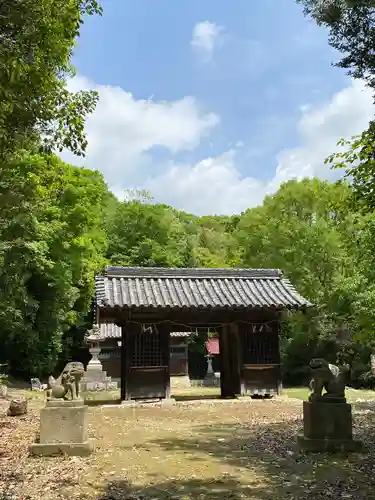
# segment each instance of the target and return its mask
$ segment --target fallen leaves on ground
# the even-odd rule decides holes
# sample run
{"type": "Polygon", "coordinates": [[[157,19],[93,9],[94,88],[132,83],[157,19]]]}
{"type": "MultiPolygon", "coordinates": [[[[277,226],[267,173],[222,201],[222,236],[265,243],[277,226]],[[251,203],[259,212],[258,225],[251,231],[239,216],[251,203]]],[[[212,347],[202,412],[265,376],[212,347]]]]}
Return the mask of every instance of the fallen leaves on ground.
{"type": "Polygon", "coordinates": [[[324,455],[306,455],[296,450],[296,435],[302,425],[302,405],[286,398],[274,400],[251,400],[247,402],[207,403],[168,407],[90,408],[90,437],[95,440],[96,450],[89,458],[66,457],[28,458],[28,445],[34,441],[39,427],[39,410],[31,409],[26,417],[0,417],[0,500],[56,500],[60,499],[87,500],[218,499],[282,500],[371,498],[375,487],[375,453],[372,449],[375,437],[374,412],[358,410],[354,413],[356,435],[369,446],[365,454],[345,457],[324,455]]]}

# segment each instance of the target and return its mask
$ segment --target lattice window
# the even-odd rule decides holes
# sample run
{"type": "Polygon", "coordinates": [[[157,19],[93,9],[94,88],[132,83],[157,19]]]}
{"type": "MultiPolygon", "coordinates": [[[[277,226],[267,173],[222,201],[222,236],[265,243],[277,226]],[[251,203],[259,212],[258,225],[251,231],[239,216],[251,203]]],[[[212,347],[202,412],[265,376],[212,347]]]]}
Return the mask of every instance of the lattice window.
{"type": "Polygon", "coordinates": [[[147,331],[142,331],[132,334],[131,339],[131,366],[136,367],[142,367],[163,366],[163,354],[160,341],[160,333],[156,331],[145,330],[147,331]]]}
{"type": "Polygon", "coordinates": [[[262,332],[254,333],[250,331],[246,331],[244,334],[244,364],[276,364],[279,362],[278,343],[277,332],[262,332]]]}

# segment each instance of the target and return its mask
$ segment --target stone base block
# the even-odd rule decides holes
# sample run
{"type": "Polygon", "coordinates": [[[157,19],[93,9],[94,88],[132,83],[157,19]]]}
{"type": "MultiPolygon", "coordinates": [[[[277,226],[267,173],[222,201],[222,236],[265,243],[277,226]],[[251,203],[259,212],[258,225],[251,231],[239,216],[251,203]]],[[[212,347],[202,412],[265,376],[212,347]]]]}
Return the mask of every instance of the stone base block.
{"type": "Polygon", "coordinates": [[[118,390],[118,386],[117,382],[99,381],[83,381],[81,384],[81,391],[84,392],[95,392],[114,391],[118,390]]]}
{"type": "Polygon", "coordinates": [[[88,407],[83,405],[81,401],[54,401],[52,400],[47,402],[47,406],[40,411],[40,437],[39,441],[41,444],[62,443],[85,443],[87,440],[87,415],[88,407]]]}
{"type": "Polygon", "coordinates": [[[304,437],[315,440],[337,440],[352,441],[352,416],[351,405],[344,402],[335,403],[331,402],[314,402],[304,401],[303,406],[304,430],[304,437]]]}
{"type": "Polygon", "coordinates": [[[85,457],[90,455],[94,449],[93,442],[88,441],[84,443],[34,443],[29,446],[29,451],[31,455],[38,456],[49,456],[64,455],[85,457]]]}
{"type": "Polygon", "coordinates": [[[176,404],[176,400],[173,398],[164,398],[160,400],[160,402],[162,407],[169,406],[174,406],[176,404]]]}
{"type": "Polygon", "coordinates": [[[297,444],[300,450],[304,451],[317,452],[345,453],[354,452],[360,452],[363,448],[362,442],[357,440],[349,439],[336,439],[322,438],[312,439],[307,437],[300,433],[297,437],[297,444]]]}
{"type": "Polygon", "coordinates": [[[220,385],[220,378],[219,380],[213,372],[212,374],[205,375],[207,376],[203,379],[202,385],[205,387],[215,387],[219,385],[220,385]]]}
{"type": "Polygon", "coordinates": [[[172,391],[173,389],[184,388],[190,388],[191,386],[189,375],[183,375],[179,376],[171,376],[170,379],[170,384],[172,391]]]}
{"type": "Polygon", "coordinates": [[[98,371],[100,372],[92,371],[90,372],[86,372],[85,375],[82,380],[83,382],[92,381],[96,381],[105,382],[107,378],[106,372],[98,371]]]}
{"type": "Polygon", "coordinates": [[[38,442],[30,446],[30,453],[34,454],[45,455],[65,454],[83,456],[91,453],[92,449],[92,444],[88,441],[87,426],[87,417],[88,407],[83,404],[82,400],[65,401],[63,400],[49,400],[44,408],[40,411],[40,436],[38,442]]]}

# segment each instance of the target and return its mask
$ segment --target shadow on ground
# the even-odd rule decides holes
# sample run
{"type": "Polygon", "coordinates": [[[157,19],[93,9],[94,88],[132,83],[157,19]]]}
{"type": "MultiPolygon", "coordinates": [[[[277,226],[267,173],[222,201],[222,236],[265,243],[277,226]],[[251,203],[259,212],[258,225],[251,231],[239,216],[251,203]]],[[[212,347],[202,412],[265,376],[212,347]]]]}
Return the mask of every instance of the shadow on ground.
{"type": "Polygon", "coordinates": [[[233,478],[224,478],[209,482],[193,479],[182,481],[167,481],[153,484],[152,486],[140,489],[134,487],[125,481],[112,481],[108,484],[104,493],[96,500],[149,500],[153,499],[162,500],[186,499],[217,500],[228,500],[226,499],[238,500],[246,498],[272,498],[268,497],[258,496],[257,488],[253,488],[247,487],[237,481],[233,478]]]}
{"type": "Polygon", "coordinates": [[[196,395],[182,395],[178,394],[174,395],[172,393],[172,397],[177,401],[191,401],[214,400],[221,399],[221,396],[216,394],[196,395]]]}
{"type": "Polygon", "coordinates": [[[160,447],[170,453],[185,454],[193,460],[199,459],[199,455],[209,454],[212,458],[223,464],[234,466],[235,470],[249,471],[249,477],[259,477],[259,483],[252,481],[250,486],[243,482],[239,483],[234,477],[226,476],[212,483],[205,483],[200,480],[170,481],[158,483],[143,490],[136,489],[126,482],[110,482],[99,500],[136,499],[249,499],[257,500],[285,499],[366,499],[373,498],[375,487],[375,412],[354,414],[356,438],[362,439],[366,447],[364,453],[345,456],[320,454],[306,454],[299,451],[296,446],[296,435],[302,425],[301,419],[293,418],[287,422],[267,423],[257,422],[249,424],[244,422],[229,424],[204,425],[198,426],[195,435],[188,439],[155,440],[152,444],[160,447]]]}

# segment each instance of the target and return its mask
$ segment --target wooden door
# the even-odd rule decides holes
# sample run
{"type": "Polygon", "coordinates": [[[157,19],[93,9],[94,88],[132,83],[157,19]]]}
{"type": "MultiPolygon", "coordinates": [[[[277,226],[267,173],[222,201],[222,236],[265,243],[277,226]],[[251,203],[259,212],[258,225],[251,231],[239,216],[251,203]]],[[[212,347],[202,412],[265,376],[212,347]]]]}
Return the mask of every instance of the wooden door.
{"type": "Polygon", "coordinates": [[[260,323],[250,325],[244,325],[241,337],[242,343],[243,361],[242,376],[243,386],[242,390],[244,394],[270,395],[279,393],[281,386],[281,375],[279,349],[278,328],[277,323],[272,324],[260,323]]]}
{"type": "Polygon", "coordinates": [[[140,399],[165,398],[169,396],[169,337],[168,332],[160,331],[154,327],[146,329],[133,330],[127,333],[127,371],[126,375],[127,381],[126,385],[127,395],[127,399],[140,399]]]}

